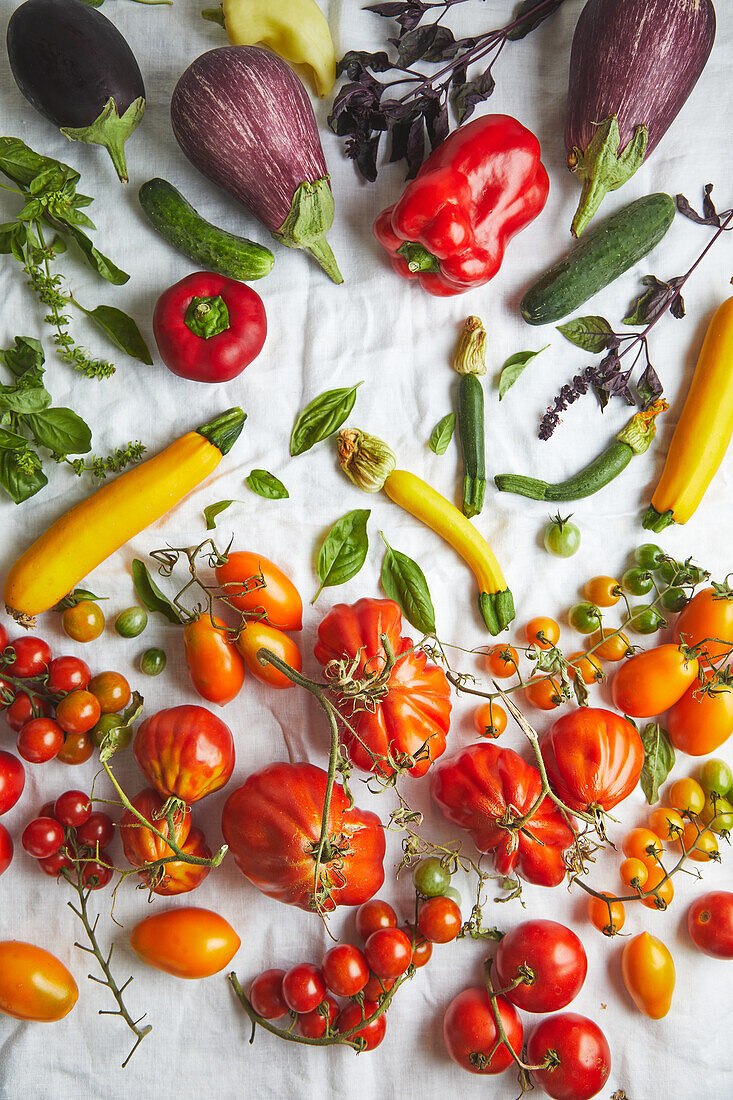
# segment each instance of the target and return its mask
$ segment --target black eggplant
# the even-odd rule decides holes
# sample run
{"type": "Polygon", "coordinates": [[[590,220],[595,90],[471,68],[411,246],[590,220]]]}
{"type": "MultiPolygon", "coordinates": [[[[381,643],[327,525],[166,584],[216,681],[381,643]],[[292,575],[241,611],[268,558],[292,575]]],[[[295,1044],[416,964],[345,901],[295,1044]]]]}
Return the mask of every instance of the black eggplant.
{"type": "Polygon", "coordinates": [[[584,189],[571,231],[579,236],[598,209],[606,193],[623,185],[656,147],[689,97],[709,58],[715,38],[716,16],[712,0],[588,0],[579,18],[572,45],[565,141],[569,167],[581,181],[584,189]]]}
{"type": "Polygon", "coordinates": [[[99,11],[80,0],[26,0],[12,15],[7,28],[7,50],[12,72],[19,89],[34,108],[60,128],[68,139],[103,145],[108,150],[120,180],[128,181],[124,143],[141,121],[145,110],[145,90],[139,66],[126,40],[113,24],[99,11]]]}

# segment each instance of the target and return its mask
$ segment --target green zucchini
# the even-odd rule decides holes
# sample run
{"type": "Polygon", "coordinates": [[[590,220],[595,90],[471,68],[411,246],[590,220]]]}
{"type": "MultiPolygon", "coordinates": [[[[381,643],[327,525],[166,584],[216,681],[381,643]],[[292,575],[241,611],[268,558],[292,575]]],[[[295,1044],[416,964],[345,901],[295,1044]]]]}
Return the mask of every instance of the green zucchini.
{"type": "Polygon", "coordinates": [[[485,471],[485,449],[484,396],[481,382],[475,374],[469,373],[461,376],[459,384],[457,408],[457,419],[464,464],[464,475],[463,510],[465,516],[469,518],[479,514],[483,506],[486,486],[485,471]]]}
{"type": "Polygon", "coordinates": [[[667,194],[657,193],[639,199],[620,210],[596,228],[585,234],[575,248],[537,280],[525,293],[520,304],[521,315],[530,325],[541,325],[557,321],[571,313],[647,255],[662,240],[672,223],[676,210],[675,201],[667,194]]]}
{"type": "Polygon", "coordinates": [[[235,280],[246,281],[259,279],[269,274],[274,264],[274,255],[269,249],[250,240],[230,233],[213,225],[202,218],[178,190],[164,179],[154,178],[143,184],[137,194],[143,210],[154,227],[170,244],[204,269],[235,280]]]}

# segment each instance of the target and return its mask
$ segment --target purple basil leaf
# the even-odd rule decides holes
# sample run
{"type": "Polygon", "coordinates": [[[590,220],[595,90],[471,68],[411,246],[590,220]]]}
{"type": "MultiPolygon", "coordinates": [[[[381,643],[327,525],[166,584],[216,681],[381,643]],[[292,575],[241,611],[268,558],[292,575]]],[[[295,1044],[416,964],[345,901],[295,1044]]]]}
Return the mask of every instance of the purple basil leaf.
{"type": "Polygon", "coordinates": [[[424,120],[421,115],[411,125],[407,142],[406,153],[406,159],[408,168],[407,179],[413,179],[417,174],[423,162],[425,154],[425,129],[424,120]]]}
{"type": "Polygon", "coordinates": [[[426,55],[432,46],[440,28],[433,23],[422,27],[417,27],[405,34],[398,40],[389,40],[398,46],[398,58],[400,66],[409,67],[426,55]]]}
{"type": "Polygon", "coordinates": [[[402,14],[413,6],[408,0],[402,0],[402,2],[392,2],[380,3],[366,6],[364,10],[370,11],[380,16],[390,18],[394,18],[402,14]]]}
{"type": "Polygon", "coordinates": [[[546,6],[539,0],[524,0],[514,9],[512,22],[521,19],[521,23],[508,33],[507,38],[511,40],[518,40],[522,39],[558,10],[564,0],[557,0],[546,6]],[[534,17],[530,14],[537,8],[541,8],[534,17]]]}
{"type": "Polygon", "coordinates": [[[656,372],[651,363],[647,363],[647,365],[637,384],[637,392],[643,408],[648,408],[652,403],[660,397],[663,392],[663,386],[656,372]]]}
{"type": "Polygon", "coordinates": [[[452,105],[459,125],[468,120],[474,112],[476,106],[489,98],[494,91],[495,82],[489,68],[478,77],[452,88],[450,96],[452,105]]]}
{"type": "Polygon", "coordinates": [[[676,197],[676,205],[679,212],[690,220],[697,224],[714,227],[719,224],[719,220],[711,220],[709,217],[698,214],[685,197],[679,193],[676,197]]]}
{"type": "Polygon", "coordinates": [[[559,332],[571,343],[592,354],[597,354],[606,349],[618,347],[619,341],[616,337],[609,322],[603,317],[598,315],[589,315],[574,319],[561,325],[557,326],[559,332]]]}
{"type": "Polygon", "coordinates": [[[427,62],[436,63],[443,61],[452,60],[458,52],[460,47],[449,28],[442,26],[436,27],[436,35],[430,47],[423,55],[423,60],[427,62]]]}
{"type": "Polygon", "coordinates": [[[672,299],[670,310],[672,316],[676,319],[681,319],[685,317],[686,313],[684,300],[681,294],[677,292],[672,299]]]}
{"type": "Polygon", "coordinates": [[[374,72],[385,72],[392,68],[393,64],[386,51],[372,52],[349,50],[337,64],[337,75],[346,74],[351,81],[360,79],[365,69],[369,68],[374,72]]]}
{"type": "Polygon", "coordinates": [[[449,134],[449,123],[447,102],[435,98],[425,113],[425,118],[431,149],[435,149],[449,134]]]}
{"type": "Polygon", "coordinates": [[[408,140],[412,123],[408,121],[395,123],[390,130],[391,137],[390,154],[388,159],[388,163],[394,163],[406,158],[408,140]]]}
{"type": "Polygon", "coordinates": [[[378,132],[376,135],[363,142],[359,147],[354,158],[358,169],[361,175],[370,182],[374,182],[377,177],[377,169],[376,164],[379,144],[382,132],[378,132]]]}
{"type": "Polygon", "coordinates": [[[706,185],[704,189],[703,208],[703,213],[709,224],[719,226],[721,225],[721,220],[717,213],[715,205],[711,197],[714,185],[712,183],[706,185]]]}

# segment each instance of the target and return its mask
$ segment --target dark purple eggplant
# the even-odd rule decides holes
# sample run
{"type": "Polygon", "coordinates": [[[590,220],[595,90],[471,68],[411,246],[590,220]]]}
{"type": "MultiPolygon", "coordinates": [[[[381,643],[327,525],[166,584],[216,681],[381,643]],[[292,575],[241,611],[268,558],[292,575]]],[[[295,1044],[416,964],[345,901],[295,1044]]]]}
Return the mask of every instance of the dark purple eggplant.
{"type": "Polygon", "coordinates": [[[179,79],[172,97],[171,118],[176,139],[187,157],[205,175],[238,199],[270,230],[274,238],[289,247],[308,250],[337,284],[343,281],[325,234],[333,223],[334,205],[326,164],[311,103],[299,77],[277,55],[259,47],[239,45],[214,49],[197,58],[179,79]]]}
{"type": "Polygon", "coordinates": [[[572,45],[565,141],[569,167],[582,182],[583,192],[571,229],[578,237],[598,209],[606,193],[623,185],[656,147],[687,100],[707,63],[715,39],[716,17],[712,0],[588,0],[579,18],[572,45]]]}
{"type": "Polygon", "coordinates": [[[60,128],[68,139],[103,145],[108,150],[120,180],[128,181],[124,143],[141,121],[145,110],[145,90],[139,66],[127,42],[114,25],[99,11],[80,0],[26,0],[12,15],[7,28],[7,50],[12,72],[19,89],[34,108],[60,128]]]}

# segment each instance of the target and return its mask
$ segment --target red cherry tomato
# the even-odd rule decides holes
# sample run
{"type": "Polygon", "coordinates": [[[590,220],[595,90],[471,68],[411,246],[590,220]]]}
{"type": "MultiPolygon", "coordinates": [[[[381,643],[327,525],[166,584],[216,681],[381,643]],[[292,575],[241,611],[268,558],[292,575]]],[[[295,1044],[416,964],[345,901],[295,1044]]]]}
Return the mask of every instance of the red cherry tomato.
{"type": "Polygon", "coordinates": [[[554,1100],[588,1100],[598,1094],[607,1082],[611,1067],[611,1052],[603,1031],[591,1020],[575,1013],[559,1013],[542,1020],[531,1035],[526,1052],[529,1064],[540,1065],[546,1060],[548,1052],[552,1051],[554,1064],[542,1069],[531,1071],[530,1077],[554,1100]]]}
{"type": "Polygon", "coordinates": [[[370,1023],[358,1028],[360,1023],[374,1013],[378,1007],[377,1003],[365,1000],[362,1007],[356,1002],[352,1002],[343,1009],[337,1018],[335,1027],[338,1032],[342,1034],[349,1032],[354,1028],[359,1029],[349,1036],[353,1040],[364,1039],[363,1051],[370,1051],[379,1046],[383,1039],[386,1031],[386,1018],[385,1013],[370,1023]]]}
{"type": "Polygon", "coordinates": [[[292,967],[285,973],[282,983],[282,996],[289,1009],[298,1013],[312,1012],[325,998],[327,992],[325,982],[319,968],[309,963],[301,963],[292,967]]]}
{"type": "MultiPolygon", "coordinates": [[[[501,1073],[511,1065],[513,1060],[510,1052],[504,1044],[496,1046],[498,1034],[487,991],[483,988],[469,988],[458,994],[447,1008],[443,1022],[443,1033],[446,1050],[454,1062],[471,1073],[489,1075],[501,1073]]],[[[513,1050],[520,1056],[523,1043],[523,1026],[515,1007],[502,995],[497,996],[497,1006],[502,1025],[513,1050]]]]}
{"type": "Polygon", "coordinates": [[[362,990],[368,981],[370,971],[364,954],[356,947],[350,944],[340,944],[327,951],[322,962],[322,974],[328,988],[338,996],[345,997],[354,996],[362,990]]]}
{"type": "Polygon", "coordinates": [[[55,758],[64,744],[64,733],[60,726],[52,719],[43,717],[32,719],[24,724],[18,735],[17,742],[18,752],[23,759],[31,763],[43,763],[55,758]]]}
{"type": "Polygon", "coordinates": [[[76,690],[82,690],[87,688],[91,679],[91,672],[88,665],[82,660],[74,656],[63,656],[50,661],[47,683],[48,691],[53,694],[68,694],[76,690]]]}
{"type": "Polygon", "coordinates": [[[88,822],[91,816],[91,803],[89,797],[85,792],[78,790],[69,790],[60,795],[55,801],[53,817],[63,826],[76,828],[88,822]]]}
{"type": "Polygon", "coordinates": [[[77,839],[79,843],[95,851],[98,845],[100,849],[107,848],[113,839],[115,826],[113,821],[107,814],[100,812],[93,812],[86,822],[77,828],[77,839]]]}
{"type": "Polygon", "coordinates": [[[383,928],[396,927],[398,922],[394,909],[385,901],[376,898],[363,903],[358,909],[356,915],[356,931],[364,943],[373,932],[383,928]]]}
{"type": "Polygon", "coordinates": [[[265,1019],[270,1020],[278,1019],[288,1014],[289,1010],[282,994],[282,982],[286,971],[279,969],[269,969],[259,974],[252,983],[249,993],[249,999],[255,1012],[265,1019]]]}
{"type": "Polygon", "coordinates": [[[418,918],[418,927],[421,933],[432,943],[448,943],[455,939],[462,926],[462,918],[460,909],[453,899],[445,896],[427,898],[420,907],[418,918]]]}
{"type": "Polygon", "coordinates": [[[396,978],[403,974],[409,967],[412,956],[412,945],[405,933],[396,928],[382,928],[372,933],[365,945],[365,957],[372,971],[381,978],[396,978]]]}
{"type": "Polygon", "coordinates": [[[227,725],[205,708],[193,705],[184,705],[162,710],[146,719],[137,730],[134,742],[134,755],[144,775],[163,798],[176,797],[189,804],[197,801],[218,790],[228,782],[234,768],[235,754],[233,737],[227,725]]]}
{"type": "Polygon", "coordinates": [[[0,823],[0,876],[6,871],[12,861],[14,848],[11,836],[4,826],[0,823]]]}
{"type": "Polygon", "coordinates": [[[65,869],[71,870],[74,865],[71,859],[61,849],[59,851],[47,857],[38,860],[38,865],[44,873],[52,877],[56,877],[65,869]]]}
{"type": "Polygon", "coordinates": [[[25,783],[25,770],[20,760],[11,753],[0,750],[0,816],[12,809],[19,799],[23,791],[25,783]]]}
{"type": "Polygon", "coordinates": [[[17,678],[22,679],[38,676],[46,672],[52,660],[52,651],[46,642],[32,635],[26,635],[11,641],[8,652],[12,651],[12,659],[5,666],[3,670],[7,675],[17,678]]]}
{"type": "Polygon", "coordinates": [[[687,924],[690,937],[697,948],[709,956],[722,959],[733,959],[733,893],[725,891],[712,891],[696,899],[688,911],[687,924]]]}
{"type": "Polygon", "coordinates": [[[106,865],[106,853],[101,852],[99,861],[95,860],[85,861],[82,866],[82,880],[84,885],[88,888],[94,890],[101,889],[107,885],[111,879],[113,874],[112,868],[106,865]],[[105,859],[105,864],[100,861],[105,859]]]}
{"type": "Polygon", "coordinates": [[[61,699],[56,707],[56,720],[66,734],[82,734],[88,732],[95,726],[101,715],[100,701],[89,691],[85,689],[75,691],[61,699]]]}
{"type": "Polygon", "coordinates": [[[0,653],[5,649],[8,644],[8,633],[4,625],[0,624],[0,653]]]}
{"type": "Polygon", "coordinates": [[[127,679],[118,672],[110,671],[96,674],[89,684],[89,690],[98,700],[102,714],[108,714],[120,712],[130,703],[132,693],[127,679]]]}
{"type": "Polygon", "coordinates": [[[517,1008],[530,1012],[553,1012],[568,1005],[578,994],[584,983],[587,971],[587,957],[581,941],[572,930],[554,921],[538,919],[524,922],[507,933],[500,942],[495,959],[498,986],[505,989],[518,977],[528,972],[524,982],[505,994],[517,1008]]]}
{"type": "Polygon", "coordinates": [[[362,992],[365,1001],[380,1001],[384,994],[388,992],[395,983],[395,979],[382,979],[372,973],[362,992]]]}
{"type": "Polygon", "coordinates": [[[6,709],[13,701],[15,697],[15,686],[7,679],[0,677],[0,710],[6,709]]]}
{"type": "Polygon", "coordinates": [[[17,734],[27,722],[37,717],[49,717],[52,713],[52,706],[45,700],[37,698],[32,699],[27,693],[23,692],[17,695],[6,711],[6,719],[10,728],[17,734]]]}
{"type": "Polygon", "coordinates": [[[402,929],[408,937],[413,946],[412,965],[417,969],[421,968],[426,965],[432,956],[433,948],[433,943],[423,935],[411,923],[406,923],[402,929]]]}
{"type": "Polygon", "coordinates": [[[320,1038],[325,1035],[327,1023],[332,1026],[339,1012],[339,1005],[331,995],[327,994],[320,1006],[310,1012],[298,1015],[296,1030],[301,1036],[313,1038],[320,1038]]]}
{"type": "Polygon", "coordinates": [[[41,817],[33,820],[27,825],[22,835],[22,846],[27,853],[36,859],[45,858],[57,852],[64,843],[64,829],[55,819],[48,817],[41,817]]]}
{"type": "Polygon", "coordinates": [[[264,612],[266,621],[272,626],[285,631],[298,631],[302,629],[302,600],[296,588],[288,578],[274,563],[256,553],[240,551],[229,553],[226,562],[216,568],[216,577],[220,586],[226,586],[226,598],[238,609],[255,613],[264,612]]]}
{"type": "Polygon", "coordinates": [[[88,732],[82,733],[71,733],[66,736],[62,747],[59,751],[56,758],[59,762],[69,765],[80,765],[87,761],[92,755],[94,751],[94,743],[92,735],[88,732]]]}

